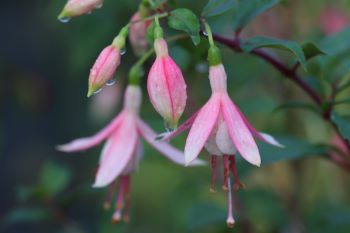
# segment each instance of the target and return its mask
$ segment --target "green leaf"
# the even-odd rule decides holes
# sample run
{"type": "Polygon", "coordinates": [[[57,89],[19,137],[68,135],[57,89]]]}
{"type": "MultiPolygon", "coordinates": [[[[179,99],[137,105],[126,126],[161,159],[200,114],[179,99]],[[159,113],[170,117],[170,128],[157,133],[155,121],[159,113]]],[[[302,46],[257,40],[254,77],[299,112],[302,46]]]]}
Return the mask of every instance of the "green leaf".
{"type": "Polygon", "coordinates": [[[40,208],[29,207],[25,208],[20,208],[14,209],[5,216],[4,220],[3,220],[5,224],[10,225],[22,222],[37,222],[42,221],[48,218],[49,216],[48,212],[44,209],[40,208]]]}
{"type": "Polygon", "coordinates": [[[209,0],[207,4],[204,8],[202,12],[202,16],[206,17],[215,16],[223,13],[231,9],[236,6],[235,2],[237,1],[235,0],[209,0]]]}
{"type": "Polygon", "coordinates": [[[316,44],[311,42],[307,42],[302,45],[302,49],[304,53],[304,55],[306,59],[307,60],[320,55],[325,55],[326,53],[321,50],[316,44]]]}
{"type": "Polygon", "coordinates": [[[160,7],[160,5],[168,1],[166,0],[151,0],[147,1],[149,2],[152,9],[158,9],[156,8],[160,7]]]}
{"type": "Polygon", "coordinates": [[[149,44],[153,46],[154,38],[154,32],[155,26],[156,26],[154,22],[152,22],[147,29],[146,35],[146,39],[149,44]]]}
{"type": "Polygon", "coordinates": [[[281,144],[285,146],[284,148],[275,147],[271,145],[264,143],[259,143],[259,148],[261,155],[262,161],[262,165],[267,165],[272,163],[277,162],[288,160],[297,159],[308,156],[317,155],[322,155],[326,153],[326,149],[325,146],[315,145],[305,140],[290,136],[278,136],[280,137],[275,137],[281,144]]]}
{"type": "Polygon", "coordinates": [[[258,48],[276,48],[280,49],[285,50],[294,54],[298,62],[300,63],[304,70],[307,70],[306,65],[306,61],[303,50],[302,49],[296,42],[284,40],[274,38],[259,36],[258,37],[254,37],[249,39],[243,44],[242,49],[246,52],[250,52],[255,49],[258,48]]]}
{"type": "Polygon", "coordinates": [[[55,195],[64,189],[68,184],[70,180],[71,176],[71,172],[66,167],[59,165],[56,164],[52,162],[50,162],[45,164],[41,172],[40,177],[40,184],[48,196],[53,196],[55,195]]]}
{"type": "Polygon", "coordinates": [[[298,102],[296,101],[294,102],[288,102],[280,105],[274,109],[274,111],[278,111],[285,110],[291,108],[299,108],[309,110],[318,114],[319,113],[319,109],[314,105],[309,103],[302,102],[298,102]]]}
{"type": "Polygon", "coordinates": [[[350,120],[347,119],[347,117],[341,116],[340,116],[334,112],[333,112],[331,116],[332,121],[336,124],[342,136],[349,141],[350,141],[350,120]]]}
{"type": "Polygon", "coordinates": [[[240,30],[252,20],[260,14],[274,6],[279,3],[279,0],[235,0],[234,7],[233,6],[234,11],[233,16],[233,24],[232,26],[234,31],[240,30]]]}
{"type": "Polygon", "coordinates": [[[350,27],[348,27],[338,33],[335,34],[328,37],[327,37],[318,43],[318,47],[320,48],[328,54],[332,55],[340,53],[342,53],[345,51],[350,49],[350,45],[349,41],[350,35],[350,27]]]}
{"type": "Polygon", "coordinates": [[[180,8],[175,10],[171,12],[169,17],[168,18],[168,23],[169,27],[174,28],[172,29],[180,30],[184,31],[189,34],[192,40],[195,45],[198,45],[200,41],[200,37],[199,33],[200,29],[200,25],[197,17],[193,12],[189,10],[184,8],[180,8]]]}

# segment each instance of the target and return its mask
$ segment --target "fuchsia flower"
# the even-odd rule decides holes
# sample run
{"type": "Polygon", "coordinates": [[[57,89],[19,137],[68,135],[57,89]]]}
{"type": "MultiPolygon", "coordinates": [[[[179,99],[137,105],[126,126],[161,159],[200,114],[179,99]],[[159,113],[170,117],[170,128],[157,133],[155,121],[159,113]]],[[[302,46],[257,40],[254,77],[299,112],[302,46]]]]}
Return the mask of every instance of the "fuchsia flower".
{"type": "Polygon", "coordinates": [[[168,49],[166,41],[162,38],[157,38],[154,43],[154,46],[156,54],[156,59],[149,72],[147,83],[147,87],[151,102],[156,110],[165,120],[168,124],[170,128],[175,128],[185,108],[187,98],[186,85],[181,71],[168,53],[168,49]]]}
{"type": "MultiPolygon", "coordinates": [[[[235,162],[235,156],[238,151],[245,160],[254,165],[260,166],[261,161],[259,151],[253,137],[254,136],[266,142],[276,146],[283,147],[271,136],[263,133],[259,133],[248,121],[229,97],[227,92],[226,81],[226,73],[222,64],[218,64],[210,67],[209,76],[212,94],[208,102],[196,113],[175,131],[165,136],[162,140],[168,140],[191,127],[189,134],[186,141],[185,150],[185,155],[186,165],[189,165],[199,154],[204,146],[211,155],[211,162],[213,171],[212,178],[211,191],[214,191],[214,187],[216,171],[216,161],[218,156],[223,157],[224,165],[224,189],[231,191],[229,179],[229,175],[230,169],[235,179],[234,184],[235,190],[244,185],[238,179],[235,162]]],[[[229,193],[228,210],[228,216],[227,223],[230,228],[234,223],[232,211],[232,200],[231,193],[229,193]]]]}
{"type": "Polygon", "coordinates": [[[349,18],[345,13],[338,9],[334,8],[326,8],[322,14],[321,15],[321,20],[320,18],[321,23],[321,27],[324,33],[328,35],[334,34],[340,31],[349,25],[349,18]]]}
{"type": "Polygon", "coordinates": [[[140,21],[142,18],[139,12],[137,12],[132,16],[131,21],[131,22],[135,22],[137,23],[132,23],[130,26],[129,36],[130,42],[134,51],[137,56],[141,55],[146,51],[148,42],[147,44],[146,36],[147,30],[151,23],[150,19],[145,21],[140,21]],[[138,21],[140,22],[136,22],[136,21],[138,21]]]}
{"type": "Polygon", "coordinates": [[[64,8],[58,17],[58,19],[62,20],[72,18],[70,17],[79,16],[88,13],[97,8],[98,8],[102,7],[103,1],[104,0],[68,0],[64,8]]]}
{"type": "Polygon", "coordinates": [[[90,71],[89,80],[89,87],[87,97],[89,97],[93,94],[99,91],[108,81],[112,79],[115,74],[116,70],[120,63],[121,59],[121,51],[125,46],[125,38],[128,33],[128,27],[124,27],[115,38],[112,43],[112,44],[103,49],[94,64],[90,71]]]}
{"type": "MultiPolygon", "coordinates": [[[[117,177],[120,176],[119,191],[115,213],[113,217],[114,221],[120,221],[125,198],[129,195],[130,175],[136,171],[140,160],[143,154],[140,139],[142,137],[153,147],[160,152],[167,158],[175,163],[183,165],[184,161],[183,153],[173,147],[165,142],[155,141],[156,133],[144,122],[139,117],[139,110],[142,99],[141,89],[137,86],[129,85],[127,88],[124,101],[124,108],[120,114],[108,125],[102,130],[93,136],[90,137],[77,139],[65,145],[58,146],[58,150],[65,152],[72,152],[85,150],[95,146],[106,140],[106,143],[103,148],[95,181],[93,187],[104,187],[112,184],[117,177]]],[[[201,161],[194,161],[193,165],[198,165],[203,164],[201,161]]],[[[110,203],[110,199],[107,203],[107,207],[110,203]]]]}
{"type": "Polygon", "coordinates": [[[102,88],[108,81],[112,79],[115,74],[116,70],[120,63],[121,57],[119,48],[113,45],[110,45],[105,48],[101,52],[92,68],[91,67],[89,78],[89,88],[87,97],[88,96],[89,97],[96,92],[102,88]]]}

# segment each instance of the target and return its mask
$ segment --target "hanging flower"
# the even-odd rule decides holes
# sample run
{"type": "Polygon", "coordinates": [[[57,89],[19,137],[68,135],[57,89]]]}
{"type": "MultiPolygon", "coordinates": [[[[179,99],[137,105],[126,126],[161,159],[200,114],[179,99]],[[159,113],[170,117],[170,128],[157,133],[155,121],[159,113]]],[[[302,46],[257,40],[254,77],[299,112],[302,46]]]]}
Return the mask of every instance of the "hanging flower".
{"type": "Polygon", "coordinates": [[[95,9],[102,7],[103,3],[103,0],[68,0],[64,8],[58,17],[58,19],[62,20],[63,21],[70,18],[75,16],[79,16],[90,12],[95,9]]]}
{"type": "Polygon", "coordinates": [[[147,47],[148,43],[146,39],[146,35],[148,27],[150,26],[151,22],[150,20],[142,21],[142,18],[140,12],[136,12],[132,17],[130,21],[131,21],[129,36],[130,42],[134,52],[137,56],[139,56],[146,52],[147,47]],[[134,22],[136,23],[131,23],[134,22]]]}
{"type": "MultiPolygon", "coordinates": [[[[156,59],[149,72],[147,83],[147,87],[151,102],[158,113],[163,117],[170,128],[176,128],[179,119],[183,113],[186,103],[187,97],[186,88],[186,84],[180,69],[169,55],[167,43],[162,37],[162,32],[160,32],[155,41],[154,46],[156,54],[156,59]]],[[[156,27],[155,31],[160,30],[160,27],[156,27]]]]}
{"type": "Polygon", "coordinates": [[[106,83],[112,79],[120,63],[121,59],[121,51],[125,46],[125,38],[128,33],[128,28],[124,26],[121,30],[118,36],[113,40],[112,44],[103,49],[94,64],[90,71],[89,80],[89,87],[87,96],[89,97],[95,93],[99,92],[106,83]]]}
{"type": "MultiPolygon", "coordinates": [[[[142,98],[139,86],[129,85],[125,93],[124,108],[120,114],[108,125],[95,135],[90,137],[77,139],[65,145],[58,146],[58,150],[65,152],[72,152],[85,150],[95,146],[106,140],[100,159],[95,181],[93,187],[101,187],[110,186],[113,190],[113,184],[116,178],[120,176],[119,191],[115,213],[113,217],[113,222],[119,222],[121,219],[123,208],[128,206],[127,200],[129,199],[130,175],[136,171],[140,160],[143,154],[142,147],[140,139],[143,138],[153,147],[170,160],[178,164],[184,165],[184,158],[183,153],[176,149],[166,142],[155,141],[156,133],[144,122],[139,117],[139,110],[142,98]]],[[[198,165],[203,164],[201,161],[194,161],[193,165],[198,165]]],[[[125,211],[125,218],[128,219],[127,208],[125,211]]],[[[109,206],[110,200],[108,200],[105,206],[109,206]]]]}

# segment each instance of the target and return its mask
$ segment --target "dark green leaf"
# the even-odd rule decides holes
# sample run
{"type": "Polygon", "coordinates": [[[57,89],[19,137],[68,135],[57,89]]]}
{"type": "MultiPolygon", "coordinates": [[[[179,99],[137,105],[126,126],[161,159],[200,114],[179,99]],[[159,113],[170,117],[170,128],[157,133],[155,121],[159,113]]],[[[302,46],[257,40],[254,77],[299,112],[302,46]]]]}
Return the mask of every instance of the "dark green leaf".
{"type": "Polygon", "coordinates": [[[48,213],[45,209],[39,208],[31,208],[27,207],[29,208],[22,208],[14,209],[6,215],[4,219],[4,223],[8,225],[15,224],[21,222],[36,222],[44,220],[48,218],[49,217],[48,213]]]}
{"type": "Polygon", "coordinates": [[[334,35],[327,37],[320,42],[318,44],[319,49],[320,48],[328,54],[332,55],[340,53],[342,53],[345,51],[350,49],[350,45],[349,41],[350,35],[350,26],[342,31],[334,35]]]}
{"type": "Polygon", "coordinates": [[[289,136],[280,136],[275,138],[282,144],[286,147],[284,148],[275,147],[265,143],[259,143],[259,148],[261,155],[262,160],[262,164],[265,165],[272,163],[277,162],[288,160],[297,159],[307,156],[318,155],[322,155],[326,153],[326,147],[312,144],[309,142],[295,137],[289,136]]]}
{"type": "Polygon", "coordinates": [[[41,172],[40,179],[40,184],[44,190],[47,195],[52,196],[58,193],[63,190],[67,186],[69,181],[70,181],[71,176],[71,172],[66,167],[50,162],[46,164],[45,164],[41,172]]]}
{"type": "Polygon", "coordinates": [[[169,17],[168,18],[168,26],[177,30],[180,30],[184,31],[189,34],[192,40],[195,45],[198,45],[200,41],[200,37],[199,33],[200,29],[200,25],[197,16],[191,11],[187,9],[183,8],[179,9],[177,9],[171,12],[169,17]]]}
{"type": "Polygon", "coordinates": [[[302,45],[302,49],[304,53],[304,55],[306,59],[307,60],[319,55],[325,55],[326,53],[321,50],[317,45],[311,42],[307,42],[302,45]]]}
{"type": "Polygon", "coordinates": [[[245,52],[250,52],[254,49],[259,48],[276,48],[288,51],[294,54],[296,58],[303,68],[304,70],[308,69],[306,67],[306,61],[302,48],[296,42],[267,37],[259,36],[258,37],[254,37],[249,39],[244,43],[242,47],[245,52]]]}
{"type": "Polygon", "coordinates": [[[292,108],[299,108],[309,110],[316,113],[319,113],[319,109],[314,105],[309,103],[301,102],[289,102],[280,105],[274,109],[274,111],[278,111],[287,109],[292,108]]]}
{"type": "Polygon", "coordinates": [[[204,8],[202,12],[202,14],[204,17],[208,17],[218,15],[223,13],[231,9],[236,6],[236,0],[209,0],[207,4],[204,8]]]}
{"type": "Polygon", "coordinates": [[[154,34],[155,24],[153,21],[150,26],[148,28],[146,34],[146,39],[149,44],[153,46],[154,38],[154,34]]]}
{"type": "Polygon", "coordinates": [[[168,1],[166,0],[151,0],[147,1],[150,3],[151,8],[155,9],[159,7],[160,7],[160,5],[168,1]]]}
{"type": "Polygon", "coordinates": [[[233,20],[233,24],[232,26],[234,31],[240,30],[252,20],[260,14],[274,6],[279,3],[279,0],[235,0],[234,8],[233,20]]]}
{"type": "Polygon", "coordinates": [[[333,112],[331,116],[332,121],[336,124],[342,136],[348,140],[349,142],[350,140],[350,120],[347,119],[347,117],[341,116],[333,112]]]}

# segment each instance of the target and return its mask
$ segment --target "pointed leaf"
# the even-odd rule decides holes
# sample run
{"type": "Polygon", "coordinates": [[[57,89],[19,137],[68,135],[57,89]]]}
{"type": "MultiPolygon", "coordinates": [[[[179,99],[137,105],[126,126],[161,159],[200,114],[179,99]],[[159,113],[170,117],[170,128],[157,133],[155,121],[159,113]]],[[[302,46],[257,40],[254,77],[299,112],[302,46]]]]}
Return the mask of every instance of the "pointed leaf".
{"type": "Polygon", "coordinates": [[[242,49],[246,52],[250,52],[255,49],[258,48],[275,48],[285,50],[294,54],[298,62],[300,63],[304,70],[306,70],[306,61],[303,50],[302,49],[296,42],[292,41],[283,40],[269,37],[257,36],[259,37],[254,37],[249,39],[243,44],[242,49]]]}
{"type": "Polygon", "coordinates": [[[316,44],[311,42],[307,42],[302,45],[302,49],[306,60],[310,59],[316,56],[323,55],[327,54],[321,50],[316,44]]]}
{"type": "Polygon", "coordinates": [[[193,12],[188,9],[182,8],[175,10],[171,12],[169,17],[168,18],[168,23],[169,27],[174,28],[172,29],[180,30],[184,31],[189,34],[192,40],[195,45],[198,45],[200,41],[200,37],[199,33],[200,29],[200,25],[197,17],[193,12]]]}
{"type": "Polygon", "coordinates": [[[204,8],[202,12],[202,16],[206,17],[215,16],[224,13],[229,10],[236,6],[235,2],[237,1],[235,0],[209,0],[207,4],[204,8]]]}
{"type": "Polygon", "coordinates": [[[336,124],[342,136],[348,140],[349,142],[350,140],[350,121],[347,117],[341,116],[335,113],[333,113],[331,117],[332,121],[336,124]]]}

